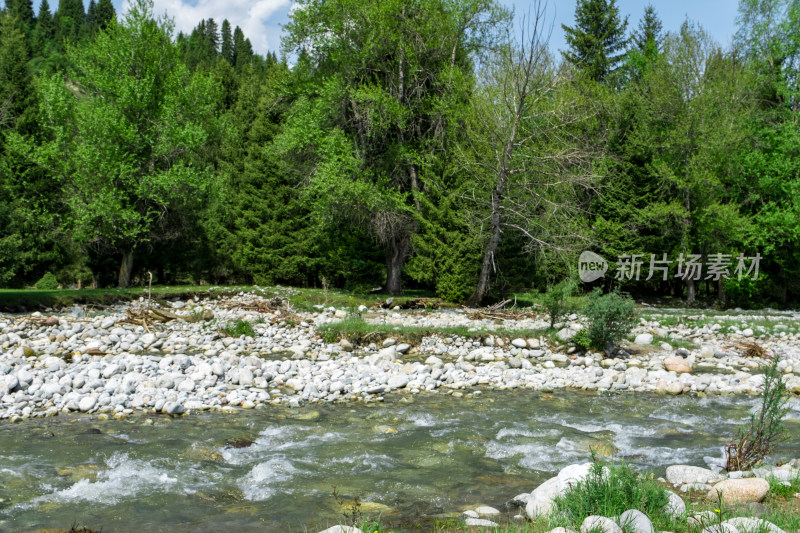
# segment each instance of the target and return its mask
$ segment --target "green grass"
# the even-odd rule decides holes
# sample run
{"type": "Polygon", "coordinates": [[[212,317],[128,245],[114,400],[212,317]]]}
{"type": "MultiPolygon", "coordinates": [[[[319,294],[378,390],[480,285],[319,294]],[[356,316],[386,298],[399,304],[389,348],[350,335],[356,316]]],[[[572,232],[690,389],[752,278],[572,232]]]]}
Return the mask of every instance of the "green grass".
{"type": "MultiPolygon", "coordinates": [[[[291,304],[299,309],[308,310],[316,310],[315,306],[323,305],[339,308],[350,308],[354,309],[362,305],[372,307],[383,304],[391,296],[381,293],[374,293],[364,294],[335,289],[326,290],[313,288],[292,288],[285,292],[291,304]]],[[[405,304],[410,300],[420,298],[434,298],[435,294],[429,291],[411,290],[406,290],[403,296],[394,297],[392,306],[405,304]]],[[[437,299],[437,305],[447,307],[458,307],[454,305],[437,299]]],[[[268,291],[276,289],[265,289],[268,291]]]]}
{"type": "Polygon", "coordinates": [[[790,485],[784,485],[781,481],[771,477],[767,479],[770,484],[770,488],[769,495],[785,498],[790,498],[795,496],[793,495],[800,492],[800,475],[789,481],[790,485]]]}
{"type": "Polygon", "coordinates": [[[227,324],[219,330],[229,337],[239,337],[243,335],[253,338],[256,334],[251,322],[246,320],[241,319],[227,324]]]}
{"type": "Polygon", "coordinates": [[[719,333],[732,333],[736,327],[740,331],[750,327],[756,336],[763,334],[771,335],[778,334],[782,331],[797,331],[800,324],[785,317],[750,319],[741,319],[733,318],[728,315],[725,319],[721,316],[706,316],[692,321],[685,315],[671,315],[667,316],[655,314],[643,317],[649,321],[656,321],[663,327],[670,328],[680,326],[692,328],[700,328],[717,324],[721,326],[719,333]],[[787,329],[774,329],[779,325],[787,326],[787,329]]]}
{"type": "MultiPolygon", "coordinates": [[[[652,344],[659,347],[662,343],[666,343],[670,344],[674,348],[685,348],[690,350],[697,348],[697,345],[687,340],[683,339],[674,339],[669,337],[661,336],[654,336],[652,344]]],[[[630,339],[633,340],[633,337],[630,339]]]]}
{"type": "Polygon", "coordinates": [[[434,335],[445,336],[456,336],[471,339],[484,339],[490,336],[495,336],[513,338],[537,338],[541,336],[547,337],[552,344],[560,341],[555,336],[556,331],[548,329],[522,329],[518,330],[500,329],[493,330],[472,328],[467,326],[445,327],[399,326],[369,323],[360,316],[351,316],[340,321],[323,325],[317,328],[317,333],[321,335],[325,342],[333,343],[346,338],[355,345],[381,341],[389,337],[412,344],[417,344],[425,337],[434,335]]]}

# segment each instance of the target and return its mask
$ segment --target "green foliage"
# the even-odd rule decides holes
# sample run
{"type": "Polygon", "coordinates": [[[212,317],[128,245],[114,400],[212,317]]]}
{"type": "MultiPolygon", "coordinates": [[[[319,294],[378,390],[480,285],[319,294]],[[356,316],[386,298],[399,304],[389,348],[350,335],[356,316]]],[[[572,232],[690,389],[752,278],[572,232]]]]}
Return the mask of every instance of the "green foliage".
{"type": "Polygon", "coordinates": [[[749,425],[740,427],[735,437],[725,447],[726,463],[726,470],[731,471],[747,471],[758,465],[782,442],[786,441],[790,437],[784,425],[783,420],[789,410],[788,404],[790,396],[778,367],[781,358],[776,355],[764,369],[763,389],[760,395],[760,402],[759,409],[751,414],[749,425]]]}
{"type": "MultiPolygon", "coordinates": [[[[67,206],[66,227],[76,241],[111,250],[123,256],[123,266],[130,266],[133,252],[142,242],[155,243],[178,239],[202,205],[215,176],[195,154],[212,144],[217,128],[215,113],[217,88],[208,77],[190,74],[179,60],[171,36],[171,22],[163,19],[155,20],[150,0],[140,0],[132,5],[123,22],[112,25],[89,45],[68,48],[68,57],[75,64],[69,85],[59,75],[41,82],[42,118],[48,140],[34,150],[36,164],[49,167],[62,181],[67,206]]],[[[127,285],[130,268],[121,268],[119,286],[127,285]]]]}
{"type": "Polygon", "coordinates": [[[50,272],[46,272],[40,280],[36,282],[35,287],[38,290],[57,290],[60,286],[58,281],[55,275],[50,272]]]}
{"type": "Polygon", "coordinates": [[[587,335],[593,347],[610,352],[632,329],[635,324],[636,318],[633,299],[616,291],[603,295],[601,289],[597,289],[590,294],[589,303],[580,311],[587,321],[587,335]]]}
{"type": "Polygon", "coordinates": [[[239,337],[243,335],[252,338],[256,337],[256,333],[251,322],[243,319],[240,319],[227,324],[219,331],[230,337],[239,337]]]}
{"type": "Polygon", "coordinates": [[[554,499],[555,509],[553,515],[554,521],[568,527],[579,528],[585,518],[591,515],[606,516],[616,516],[629,509],[635,509],[642,512],[655,522],[667,520],[664,513],[668,497],[663,487],[653,479],[652,475],[644,476],[635,472],[625,463],[615,464],[594,457],[588,476],[582,481],[570,487],[563,496],[559,496],[554,499]]]}
{"type": "Polygon", "coordinates": [[[584,350],[586,350],[592,346],[592,342],[588,335],[586,328],[583,328],[576,332],[576,333],[571,340],[576,346],[584,350]]]}
{"type": "Polygon", "coordinates": [[[752,275],[748,275],[744,276],[740,279],[733,277],[725,281],[724,287],[728,298],[729,305],[733,307],[752,308],[761,301],[765,292],[764,288],[768,283],[768,273],[760,272],[758,278],[754,280],[752,275]]]}
{"type": "Polygon", "coordinates": [[[621,20],[616,0],[579,0],[576,7],[574,28],[562,24],[569,48],[564,54],[565,59],[587,75],[591,80],[604,81],[614,72],[622,59],[627,42],[625,35],[627,24],[627,18],[621,20]]]}
{"type": "Polygon", "coordinates": [[[572,310],[569,304],[569,298],[573,295],[577,288],[577,281],[573,279],[567,279],[558,283],[549,290],[547,292],[541,300],[548,312],[550,321],[550,327],[554,328],[556,323],[562,320],[562,318],[572,310]]]}

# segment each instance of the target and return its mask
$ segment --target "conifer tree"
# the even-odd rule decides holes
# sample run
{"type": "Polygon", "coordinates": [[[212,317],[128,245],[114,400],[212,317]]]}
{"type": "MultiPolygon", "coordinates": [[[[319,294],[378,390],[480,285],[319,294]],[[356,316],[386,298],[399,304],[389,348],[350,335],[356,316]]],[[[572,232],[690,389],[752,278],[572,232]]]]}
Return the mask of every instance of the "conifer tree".
{"type": "Polygon", "coordinates": [[[221,28],[221,55],[229,64],[234,65],[234,57],[233,40],[230,23],[227,19],[224,19],[221,28]]]}
{"type": "Polygon", "coordinates": [[[579,0],[575,11],[575,27],[563,25],[569,50],[563,53],[565,59],[574,65],[592,79],[598,81],[604,81],[620,65],[627,42],[625,35],[628,19],[621,20],[616,0],[579,0]]]}
{"type": "Polygon", "coordinates": [[[662,24],[657,14],[653,5],[649,4],[645,9],[644,15],[639,24],[639,29],[633,33],[633,43],[638,50],[643,53],[651,60],[657,56],[661,49],[662,37],[662,24]]]}

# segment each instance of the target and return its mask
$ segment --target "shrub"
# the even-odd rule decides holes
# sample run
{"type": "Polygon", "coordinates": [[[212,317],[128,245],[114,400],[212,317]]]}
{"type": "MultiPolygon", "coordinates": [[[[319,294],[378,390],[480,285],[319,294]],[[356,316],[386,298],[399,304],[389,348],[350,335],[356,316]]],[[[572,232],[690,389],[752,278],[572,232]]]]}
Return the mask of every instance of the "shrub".
{"type": "Polygon", "coordinates": [[[571,309],[568,302],[569,297],[574,293],[577,287],[577,282],[573,279],[568,279],[560,282],[550,289],[542,298],[542,302],[549,314],[550,318],[550,328],[554,328],[556,323],[562,319],[571,309]]]}
{"type": "Polygon", "coordinates": [[[591,345],[600,350],[605,350],[607,354],[631,331],[635,323],[636,317],[633,300],[629,296],[614,292],[602,295],[600,288],[591,293],[588,304],[580,311],[587,318],[587,334],[591,345]]]}
{"type": "Polygon", "coordinates": [[[586,351],[591,345],[591,341],[587,333],[586,329],[580,329],[571,340],[578,347],[586,351]]]}
{"type": "Polygon", "coordinates": [[[38,290],[57,290],[59,287],[59,283],[55,275],[50,272],[46,272],[40,280],[36,282],[35,287],[38,290]]]}
{"type": "Polygon", "coordinates": [[[664,489],[650,475],[645,476],[633,471],[627,464],[609,464],[593,455],[593,462],[589,474],[585,479],[569,488],[564,495],[554,498],[555,511],[552,515],[566,526],[579,527],[587,516],[596,515],[609,517],[618,515],[629,509],[638,509],[653,520],[665,520],[665,507],[668,501],[668,496],[664,489]]]}
{"type": "Polygon", "coordinates": [[[787,405],[789,398],[789,393],[782,379],[778,366],[780,358],[777,354],[765,369],[763,390],[760,396],[760,407],[758,411],[750,415],[750,422],[748,427],[741,426],[738,430],[737,435],[725,446],[726,466],[727,471],[747,471],[757,465],[779,445],[790,437],[784,426],[783,420],[789,409],[787,405]]]}

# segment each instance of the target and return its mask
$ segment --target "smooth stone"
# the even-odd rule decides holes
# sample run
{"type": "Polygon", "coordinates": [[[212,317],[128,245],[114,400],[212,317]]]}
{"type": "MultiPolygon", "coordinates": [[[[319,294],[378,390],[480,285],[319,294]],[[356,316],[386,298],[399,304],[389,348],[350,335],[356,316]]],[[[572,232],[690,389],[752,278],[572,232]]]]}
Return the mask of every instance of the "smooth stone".
{"type": "Polygon", "coordinates": [[[684,500],[678,495],[670,491],[665,491],[668,495],[668,501],[665,508],[665,511],[667,515],[675,519],[685,516],[686,512],[686,506],[684,500]]]}
{"type": "Polygon", "coordinates": [[[695,466],[685,465],[672,465],[666,468],[666,477],[669,482],[675,485],[691,483],[715,483],[722,479],[720,475],[709,469],[695,466]]]}
{"type": "Polygon", "coordinates": [[[341,339],[339,343],[339,345],[342,349],[343,351],[348,352],[352,352],[354,348],[353,344],[348,340],[346,339],[341,339]]]}
{"type": "Polygon", "coordinates": [[[652,344],[654,338],[652,334],[647,333],[643,333],[636,336],[634,340],[634,344],[644,345],[648,345],[652,344]]]}
{"type": "Polygon", "coordinates": [[[172,415],[179,415],[185,413],[185,408],[181,403],[173,401],[165,403],[162,409],[164,413],[172,415]]]}
{"type": "Polygon", "coordinates": [[[83,412],[87,412],[94,408],[97,402],[96,398],[92,396],[85,396],[78,402],[78,409],[83,412]]]}
{"type": "Polygon", "coordinates": [[[724,502],[728,505],[751,502],[761,502],[769,491],[769,482],[760,478],[745,478],[741,479],[731,479],[717,483],[707,494],[708,499],[716,501],[721,496],[724,502]]]}
{"type": "Polygon", "coordinates": [[[527,343],[525,339],[519,338],[514,338],[511,343],[514,347],[519,348],[525,348],[527,347],[527,343]]]}
{"type": "Polygon", "coordinates": [[[640,511],[631,509],[622,513],[619,518],[619,522],[628,533],[655,533],[653,525],[649,518],[640,511]]]}
{"type": "Polygon", "coordinates": [[[481,506],[474,508],[474,511],[478,513],[478,515],[483,516],[499,515],[500,511],[495,508],[488,506],[481,506]]]}
{"type": "Polygon", "coordinates": [[[404,375],[396,375],[398,376],[393,376],[388,379],[387,386],[391,389],[396,389],[403,388],[407,386],[409,382],[408,376],[404,375]]]}
{"type": "Polygon", "coordinates": [[[397,345],[396,350],[399,353],[403,354],[409,351],[410,349],[410,345],[405,343],[400,343],[402,344],[397,345]]]}
{"type": "Polygon", "coordinates": [[[605,533],[623,533],[623,530],[615,522],[608,518],[600,516],[588,516],[581,525],[580,532],[583,533],[588,533],[591,531],[599,531],[605,533]]]}
{"type": "Polygon", "coordinates": [[[553,499],[559,494],[558,485],[558,477],[556,476],[547,480],[532,491],[525,508],[527,516],[531,519],[535,519],[539,516],[548,515],[552,512],[554,508],[553,499]]]}
{"type": "Polygon", "coordinates": [[[664,366],[667,371],[673,371],[677,373],[690,373],[692,369],[688,362],[684,358],[677,356],[671,356],[664,359],[664,366]]]}
{"type": "Polygon", "coordinates": [[[702,531],[702,533],[740,533],[738,529],[734,526],[730,524],[722,523],[724,524],[716,524],[706,527],[702,531]]]}
{"type": "Polygon", "coordinates": [[[739,532],[754,533],[760,532],[779,533],[786,533],[785,531],[772,523],[762,519],[741,517],[738,517],[725,520],[722,524],[734,526],[739,532]]]}

